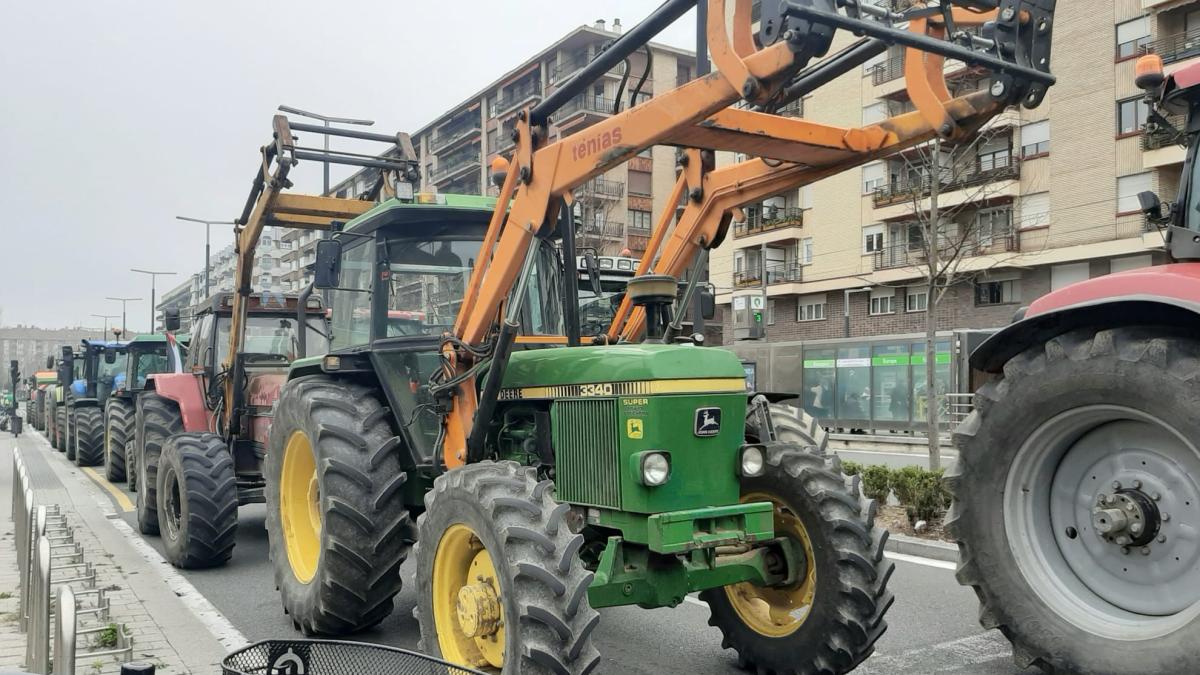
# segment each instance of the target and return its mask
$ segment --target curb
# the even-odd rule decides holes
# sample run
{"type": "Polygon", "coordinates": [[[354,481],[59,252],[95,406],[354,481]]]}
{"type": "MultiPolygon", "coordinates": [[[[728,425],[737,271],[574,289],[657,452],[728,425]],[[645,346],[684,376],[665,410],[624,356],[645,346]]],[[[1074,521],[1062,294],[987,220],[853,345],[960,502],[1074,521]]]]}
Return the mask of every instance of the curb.
{"type": "Polygon", "coordinates": [[[959,559],[958,547],[953,544],[937,541],[926,540],[901,534],[890,534],[885,544],[885,551],[928,558],[949,562],[957,563],[959,559]]]}

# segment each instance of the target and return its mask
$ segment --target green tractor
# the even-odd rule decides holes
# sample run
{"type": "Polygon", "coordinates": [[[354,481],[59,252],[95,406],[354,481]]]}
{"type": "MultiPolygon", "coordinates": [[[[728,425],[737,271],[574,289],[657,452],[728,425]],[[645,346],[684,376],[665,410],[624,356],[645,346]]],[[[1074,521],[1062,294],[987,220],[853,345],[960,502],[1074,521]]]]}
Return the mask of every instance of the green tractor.
{"type": "Polygon", "coordinates": [[[64,451],[69,459],[81,467],[99,465],[104,461],[104,409],[118,375],[124,373],[126,358],[124,342],[83,340],[79,351],[75,352],[69,347],[63,347],[59,370],[59,380],[63,393],[63,400],[56,410],[58,427],[56,435],[61,441],[59,449],[64,451]]]}
{"type": "MultiPolygon", "coordinates": [[[[763,668],[845,672],[865,659],[884,630],[892,565],[882,554],[886,533],[874,526],[874,505],[817,445],[792,442],[774,429],[792,426],[798,412],[748,398],[742,366],[732,353],[691,344],[642,343],[566,348],[552,337],[565,333],[572,280],[553,236],[539,242],[527,258],[505,320],[520,329],[483,434],[481,456],[449,470],[443,457],[445,394],[459,383],[439,378],[444,369],[443,341],[460,309],[495,203],[490,199],[443,194],[440,205],[386,201],[319,245],[316,274],[332,299],[330,354],[294,361],[275,409],[265,467],[268,535],[275,576],[285,610],[305,633],[342,634],[375,625],[390,613],[402,582],[398,570],[416,541],[418,602],[423,648],[458,663],[511,672],[586,672],[599,658],[589,639],[599,617],[594,608],[610,606],[672,607],[698,590],[729,645],[763,668]]],[[[666,279],[668,305],[676,296],[676,281],[666,279]]]]}
{"type": "Polygon", "coordinates": [[[136,398],[145,390],[149,376],[156,373],[182,372],[182,346],[186,344],[186,337],[166,334],[148,334],[135,337],[124,346],[125,370],[115,376],[112,391],[105,406],[104,421],[104,466],[106,479],[116,482],[128,481],[131,490],[137,490],[136,467],[129,464],[135,461],[136,453],[132,453],[135,427],[136,398]]]}

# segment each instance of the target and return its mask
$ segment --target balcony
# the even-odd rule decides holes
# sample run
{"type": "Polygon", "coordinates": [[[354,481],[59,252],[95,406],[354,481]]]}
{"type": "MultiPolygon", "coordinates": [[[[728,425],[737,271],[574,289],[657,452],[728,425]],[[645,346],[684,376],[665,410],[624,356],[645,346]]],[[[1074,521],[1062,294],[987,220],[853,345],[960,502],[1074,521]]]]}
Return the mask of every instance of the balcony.
{"type": "Polygon", "coordinates": [[[623,239],[625,232],[624,223],[604,220],[606,221],[591,221],[580,224],[577,231],[577,236],[582,239],[623,239]]]}
{"type": "MultiPolygon", "coordinates": [[[[796,262],[772,263],[765,266],[765,279],[767,285],[783,283],[793,283],[802,281],[802,274],[803,266],[796,262]]],[[[764,277],[764,266],[752,264],[749,270],[734,271],[734,288],[759,287],[763,285],[764,277]]]]}
{"type": "MultiPolygon", "coordinates": [[[[958,170],[940,181],[940,192],[946,193],[992,182],[1020,178],[1020,159],[1010,154],[1003,156],[992,155],[978,158],[971,170],[958,170]]],[[[878,208],[929,197],[931,193],[932,181],[930,176],[921,176],[884,184],[874,190],[873,196],[874,206],[878,208]]]]}
{"type": "Polygon", "coordinates": [[[1142,48],[1142,53],[1154,53],[1160,56],[1165,64],[1173,63],[1200,56],[1200,29],[1196,29],[1167,36],[1146,43],[1142,48]]]}
{"type": "Polygon", "coordinates": [[[446,180],[460,175],[470,169],[478,170],[481,164],[481,160],[477,150],[469,153],[464,153],[441,160],[431,179],[435,182],[440,183],[446,180]]]}
{"type": "Polygon", "coordinates": [[[610,200],[618,200],[624,196],[625,188],[624,182],[601,178],[596,178],[582,185],[577,191],[577,197],[610,200]]]}
{"type": "Polygon", "coordinates": [[[1186,143],[1185,133],[1186,125],[1186,117],[1182,114],[1166,116],[1167,120],[1174,129],[1159,127],[1155,124],[1153,129],[1149,125],[1142,131],[1142,144],[1143,150],[1147,151],[1180,145],[1186,143]]]}
{"type": "Polygon", "coordinates": [[[587,115],[608,116],[612,114],[617,101],[612,99],[585,93],[577,96],[562,107],[555,115],[555,121],[561,127],[570,119],[578,115],[587,115]]]}
{"type": "Polygon", "coordinates": [[[452,146],[458,142],[473,135],[479,134],[481,130],[479,119],[473,121],[465,124],[458,124],[451,127],[445,127],[437,131],[437,135],[431,144],[431,149],[433,153],[438,153],[452,146]]]}
{"type": "MultiPolygon", "coordinates": [[[[940,247],[945,258],[960,254],[965,257],[972,257],[1005,253],[1014,253],[1020,251],[1020,235],[1011,222],[1007,225],[988,232],[980,231],[972,233],[962,242],[955,238],[947,237],[940,247]]],[[[889,242],[886,246],[874,252],[874,270],[878,271],[923,265],[926,261],[925,250],[919,236],[915,239],[911,237],[905,240],[889,242]]]]}
{"type": "Polygon", "coordinates": [[[734,224],[734,237],[744,237],[789,227],[803,227],[804,209],[794,207],[784,208],[761,207],[752,211],[748,210],[745,222],[734,224]]]}
{"type": "Polygon", "coordinates": [[[516,107],[522,103],[541,96],[542,90],[540,82],[532,81],[507,91],[491,106],[490,117],[495,117],[516,107]]]}
{"type": "Polygon", "coordinates": [[[549,82],[553,84],[564,81],[584,67],[591,60],[586,53],[575,53],[561,60],[549,69],[549,82]]]}

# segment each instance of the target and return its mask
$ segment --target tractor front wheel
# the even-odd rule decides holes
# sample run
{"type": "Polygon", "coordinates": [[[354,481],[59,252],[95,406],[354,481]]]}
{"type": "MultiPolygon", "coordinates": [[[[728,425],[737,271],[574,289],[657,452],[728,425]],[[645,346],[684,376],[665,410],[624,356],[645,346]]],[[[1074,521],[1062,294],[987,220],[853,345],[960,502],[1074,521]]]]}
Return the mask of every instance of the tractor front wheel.
{"type": "Polygon", "coordinates": [[[58,406],[55,411],[55,420],[53,434],[53,446],[60,451],[65,451],[66,408],[62,406],[58,406]]]}
{"type": "Polygon", "coordinates": [[[596,668],[601,658],[590,638],[601,617],[588,603],[587,590],[593,578],[576,555],[583,542],[582,535],[572,534],[563,519],[568,507],[554,501],[552,481],[538,481],[535,470],[512,462],[483,462],[454,469],[438,477],[425,499],[427,510],[418,520],[417,567],[418,600],[417,609],[423,650],[453,663],[486,669],[504,674],[584,674],[596,668]]]}
{"type": "Polygon", "coordinates": [[[998,628],[1012,642],[1014,659],[1021,668],[1036,666],[1049,673],[1200,673],[1200,454],[1200,341],[1185,330],[1148,326],[1108,329],[1080,328],[1036,345],[1010,359],[1003,367],[1003,379],[984,385],[975,395],[975,410],[954,433],[960,456],[947,480],[955,496],[946,524],[960,545],[959,583],[973,587],[981,603],[980,620],[985,629],[998,628]]]}
{"type": "Polygon", "coordinates": [[[99,407],[82,407],[75,410],[75,431],[73,439],[76,466],[84,467],[98,465],[103,461],[104,449],[104,428],[103,413],[99,407]]]}
{"type": "Polygon", "coordinates": [[[157,486],[157,469],[163,448],[170,437],[184,431],[182,416],[176,403],[169,399],[149,392],[141,395],[137,401],[136,422],[136,464],[138,489],[136,503],[136,510],[139,529],[143,534],[155,535],[159,534],[157,486]]]}
{"type": "Polygon", "coordinates": [[[742,502],[770,502],[774,509],[775,536],[791,538],[793,551],[804,554],[803,569],[790,583],[765,588],[748,582],[702,592],[700,596],[711,608],[710,624],[722,631],[724,647],[736,650],[741,666],[782,675],[805,673],[847,673],[872,654],[876,642],[886,629],[884,615],[894,600],[886,586],[895,566],[883,556],[887,532],[874,526],[875,502],[862,496],[857,478],[849,481],[841,472],[839,459],[817,456],[815,449],[779,442],[767,444],[763,475],[742,480],[742,502]]]}
{"type": "Polygon", "coordinates": [[[233,460],[221,436],[207,432],[175,434],[166,443],[159,461],[157,476],[158,514],[164,549],[168,559],[174,566],[186,569],[220,566],[232,557],[238,522],[238,496],[233,460]]]}
{"type": "Polygon", "coordinates": [[[379,391],[320,375],[295,379],[284,386],[277,404],[265,466],[266,523],[274,575],[284,608],[298,628],[307,634],[348,634],[377,624],[393,611],[393,599],[401,587],[400,566],[406,558],[415,534],[403,494],[407,475],[401,462],[402,443],[390,426],[390,410],[382,405],[379,391]]]}
{"type": "Polygon", "coordinates": [[[115,397],[109,400],[105,417],[104,455],[105,477],[112,482],[122,482],[126,480],[126,446],[133,430],[134,410],[128,401],[115,397]]]}

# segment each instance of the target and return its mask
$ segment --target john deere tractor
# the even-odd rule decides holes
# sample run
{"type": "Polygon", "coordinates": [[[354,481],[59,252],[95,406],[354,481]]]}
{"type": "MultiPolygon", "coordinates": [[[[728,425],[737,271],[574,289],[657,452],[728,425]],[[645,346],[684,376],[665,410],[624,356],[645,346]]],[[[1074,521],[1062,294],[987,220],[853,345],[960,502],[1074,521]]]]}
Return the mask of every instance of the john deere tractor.
{"type": "Polygon", "coordinates": [[[59,379],[64,392],[59,418],[62,447],[68,458],[81,466],[98,465],[104,461],[104,406],[113,389],[117,376],[124,372],[125,363],[124,342],[83,340],[77,353],[69,347],[63,347],[59,379]]]}
{"type": "Polygon", "coordinates": [[[124,481],[128,478],[130,489],[137,490],[135,467],[126,464],[136,456],[131,452],[135,428],[135,405],[137,397],[145,390],[149,376],[156,373],[182,372],[182,357],[179,340],[174,336],[162,334],[148,334],[135,337],[124,346],[125,370],[114,377],[112,392],[105,405],[104,424],[104,466],[107,479],[114,482],[124,481]]]}

